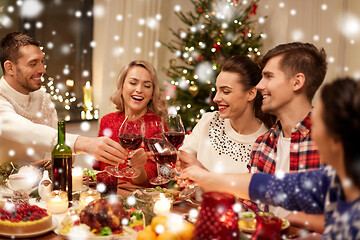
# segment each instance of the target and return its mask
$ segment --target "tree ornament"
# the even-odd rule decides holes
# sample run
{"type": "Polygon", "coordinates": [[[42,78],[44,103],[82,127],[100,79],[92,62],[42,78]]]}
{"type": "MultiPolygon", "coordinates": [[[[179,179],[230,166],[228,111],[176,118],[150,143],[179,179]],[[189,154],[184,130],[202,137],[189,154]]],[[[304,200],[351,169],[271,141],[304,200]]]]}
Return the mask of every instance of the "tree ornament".
{"type": "Polygon", "coordinates": [[[189,91],[193,97],[197,96],[197,95],[199,91],[199,87],[195,84],[193,84],[193,85],[189,87],[189,91]]]}
{"type": "Polygon", "coordinates": [[[204,56],[203,55],[200,55],[196,56],[196,61],[199,62],[203,60],[204,58],[204,56]]]}
{"type": "Polygon", "coordinates": [[[255,1],[252,6],[252,8],[249,14],[251,16],[252,15],[256,15],[256,13],[258,6],[255,1]]]}
{"type": "Polygon", "coordinates": [[[176,61],[175,59],[170,59],[169,63],[170,61],[170,67],[175,67],[176,61]]]}
{"type": "Polygon", "coordinates": [[[203,9],[199,8],[198,11],[199,13],[203,13],[203,9]]]}
{"type": "Polygon", "coordinates": [[[213,49],[214,47],[216,51],[214,52],[219,52],[221,48],[221,44],[219,45],[216,43],[213,44],[213,49]]]}

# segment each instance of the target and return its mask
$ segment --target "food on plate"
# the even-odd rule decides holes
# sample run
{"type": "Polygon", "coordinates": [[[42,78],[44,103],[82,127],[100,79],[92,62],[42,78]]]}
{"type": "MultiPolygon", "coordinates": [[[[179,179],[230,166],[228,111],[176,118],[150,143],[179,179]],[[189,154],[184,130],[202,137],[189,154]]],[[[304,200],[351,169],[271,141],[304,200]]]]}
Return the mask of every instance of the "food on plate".
{"type": "MultiPolygon", "coordinates": [[[[244,213],[240,213],[240,215],[238,223],[240,229],[244,229],[255,230],[256,228],[256,224],[257,222],[255,213],[251,212],[242,212],[244,213]]],[[[259,216],[268,216],[272,217],[277,218],[272,212],[258,212],[259,216]]],[[[288,227],[288,221],[284,219],[282,219],[282,229],[284,229],[288,227]]],[[[262,218],[267,221],[267,217],[266,219],[262,218]]]]}
{"type": "Polygon", "coordinates": [[[155,216],[152,220],[150,225],[146,226],[144,230],[140,231],[137,236],[137,240],[153,239],[160,240],[170,239],[177,240],[191,240],[193,236],[193,232],[195,228],[193,224],[185,221],[181,222],[181,226],[175,226],[168,223],[168,217],[160,215],[159,216],[155,216]],[[161,233],[158,229],[162,229],[161,233]]]}
{"type": "Polygon", "coordinates": [[[79,232],[81,232],[81,236],[85,236],[89,237],[94,236],[106,236],[113,235],[122,236],[135,235],[137,231],[143,230],[144,226],[144,218],[142,213],[133,208],[126,210],[121,202],[114,199],[109,198],[107,199],[100,199],[92,201],[84,208],[74,208],[70,210],[61,223],[59,229],[60,234],[68,236],[80,236],[79,232]],[[123,226],[123,224],[128,224],[127,226],[123,226]]]}
{"type": "Polygon", "coordinates": [[[43,230],[48,229],[52,226],[52,217],[50,212],[45,209],[39,207],[35,205],[25,204],[14,204],[10,202],[6,202],[3,204],[1,204],[0,211],[0,232],[6,234],[23,234],[30,233],[43,230]]]}
{"type": "Polygon", "coordinates": [[[105,199],[99,199],[89,203],[80,213],[80,222],[85,224],[89,226],[93,230],[94,228],[97,232],[101,232],[102,227],[109,227],[112,231],[121,230],[122,228],[122,224],[121,222],[123,218],[130,218],[129,214],[124,208],[123,204],[119,201],[113,201],[105,199]]]}
{"type": "Polygon", "coordinates": [[[164,193],[172,195],[175,201],[178,200],[180,200],[179,196],[180,192],[179,190],[173,189],[163,188],[159,186],[158,186],[154,188],[149,188],[139,191],[136,192],[139,193],[148,194],[150,195],[162,193],[164,193]]]}
{"type": "Polygon", "coordinates": [[[83,171],[83,175],[86,181],[86,179],[89,175],[89,182],[96,182],[96,174],[100,171],[94,170],[90,170],[86,168],[84,168],[83,171]]]}

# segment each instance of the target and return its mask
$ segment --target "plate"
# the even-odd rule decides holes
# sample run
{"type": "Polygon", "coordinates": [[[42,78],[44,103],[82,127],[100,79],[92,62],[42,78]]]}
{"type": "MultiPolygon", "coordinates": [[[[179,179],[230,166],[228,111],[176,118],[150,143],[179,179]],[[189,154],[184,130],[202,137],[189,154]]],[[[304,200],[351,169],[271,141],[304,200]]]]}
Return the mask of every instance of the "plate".
{"type": "MultiPolygon", "coordinates": [[[[27,191],[24,191],[29,195],[34,191],[39,188],[37,187],[39,186],[36,186],[31,189],[27,191]]],[[[8,182],[6,182],[5,187],[6,188],[11,192],[10,198],[11,197],[14,190],[12,189],[11,188],[8,184],[8,182]]]]}
{"type": "Polygon", "coordinates": [[[12,234],[0,233],[0,237],[1,236],[12,238],[26,238],[39,236],[44,234],[55,229],[56,228],[58,224],[58,220],[53,216],[52,217],[52,226],[46,229],[39,231],[35,231],[31,233],[24,233],[18,234],[20,233],[14,234],[12,234]]]}
{"type": "MultiPolygon", "coordinates": [[[[124,226],[124,230],[129,231],[131,231],[129,235],[123,236],[116,235],[102,236],[86,236],[86,240],[135,240],[137,235],[136,231],[128,227],[124,226]]],[[[64,237],[67,239],[75,239],[79,238],[80,239],[84,239],[85,236],[83,235],[71,235],[63,234],[59,233],[59,232],[58,228],[53,231],[56,233],[56,234],[64,237]]]]}
{"type": "MultiPolygon", "coordinates": [[[[256,229],[252,228],[247,228],[239,227],[240,231],[242,231],[248,233],[254,233],[256,229]]],[[[285,219],[281,219],[284,223],[285,221],[285,225],[282,225],[281,231],[282,229],[282,231],[286,229],[290,226],[290,222],[289,221],[285,219]]],[[[242,220],[248,221],[252,221],[255,219],[253,218],[242,218],[242,220]]],[[[242,215],[247,214],[249,213],[245,212],[244,213],[240,213],[239,215],[240,219],[242,215]]]]}

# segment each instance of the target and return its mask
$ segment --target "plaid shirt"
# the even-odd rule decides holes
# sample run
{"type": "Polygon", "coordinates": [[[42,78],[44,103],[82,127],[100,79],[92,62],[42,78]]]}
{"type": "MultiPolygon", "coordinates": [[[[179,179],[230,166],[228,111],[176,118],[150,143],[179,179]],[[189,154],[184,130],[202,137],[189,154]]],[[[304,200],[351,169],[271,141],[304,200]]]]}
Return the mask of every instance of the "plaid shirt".
{"type": "MultiPolygon", "coordinates": [[[[297,172],[306,171],[312,169],[318,169],[320,166],[319,156],[317,148],[312,140],[310,135],[311,131],[311,125],[310,112],[303,121],[299,122],[292,130],[291,136],[290,153],[290,172],[297,172]]],[[[251,154],[251,159],[248,165],[249,172],[263,172],[273,174],[275,173],[277,147],[279,136],[282,129],[279,120],[275,125],[264,134],[257,138],[251,154]]]]}

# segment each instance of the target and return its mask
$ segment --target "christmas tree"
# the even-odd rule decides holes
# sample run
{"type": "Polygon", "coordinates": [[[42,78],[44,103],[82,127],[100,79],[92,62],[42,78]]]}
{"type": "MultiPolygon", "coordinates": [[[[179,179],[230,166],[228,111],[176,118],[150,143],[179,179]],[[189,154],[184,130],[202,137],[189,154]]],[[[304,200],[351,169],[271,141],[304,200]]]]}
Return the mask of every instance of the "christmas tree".
{"type": "Polygon", "coordinates": [[[187,27],[176,30],[170,29],[176,39],[164,44],[172,52],[179,58],[170,60],[170,66],[166,70],[168,75],[171,79],[170,84],[167,84],[166,93],[169,106],[175,111],[180,114],[187,130],[191,130],[205,112],[215,110],[215,105],[212,101],[215,91],[215,81],[224,60],[235,55],[249,55],[255,61],[260,55],[259,49],[262,45],[262,34],[255,34],[254,29],[255,22],[263,20],[263,18],[255,19],[258,0],[251,1],[227,0],[191,0],[195,10],[196,11],[184,13],[180,11],[174,12],[187,27]]]}

